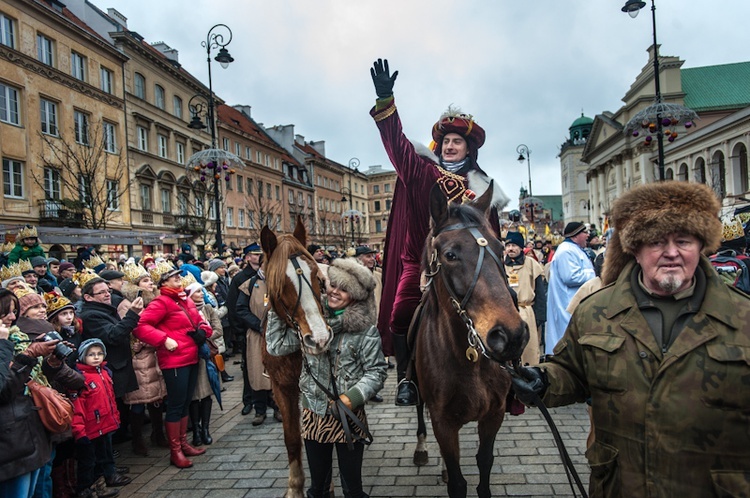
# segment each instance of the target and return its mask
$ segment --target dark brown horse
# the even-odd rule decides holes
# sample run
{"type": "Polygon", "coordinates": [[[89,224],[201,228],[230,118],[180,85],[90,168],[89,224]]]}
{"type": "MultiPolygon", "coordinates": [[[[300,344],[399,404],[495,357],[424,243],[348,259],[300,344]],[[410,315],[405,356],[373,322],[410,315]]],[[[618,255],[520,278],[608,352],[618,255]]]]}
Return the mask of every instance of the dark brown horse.
{"type": "MultiPolygon", "coordinates": [[[[492,193],[492,185],[473,205],[447,204],[444,195],[437,186],[431,191],[430,208],[432,229],[426,244],[424,266],[428,280],[416,341],[416,365],[422,401],[430,410],[433,432],[439,445],[447,472],[448,493],[450,497],[466,497],[467,483],[460,470],[459,429],[470,421],[478,421],[479,448],[476,458],[481,478],[476,493],[483,498],[491,496],[489,481],[494,458],[493,449],[496,435],[503,421],[511,379],[499,363],[518,359],[529,339],[528,329],[517,311],[508,287],[502,258],[504,247],[494,234],[487,221],[492,193]]],[[[423,427],[423,406],[419,406],[420,423],[423,427]]]]}
{"type": "MultiPolygon", "coordinates": [[[[265,257],[266,282],[270,306],[288,326],[299,334],[304,346],[317,353],[327,350],[332,336],[324,318],[321,300],[321,289],[318,266],[312,257],[305,249],[306,229],[299,218],[293,235],[285,234],[278,237],[266,226],[261,231],[261,244],[265,257]]],[[[285,445],[287,449],[289,468],[288,488],[284,496],[288,498],[303,498],[305,477],[302,461],[302,445],[300,425],[300,393],[298,384],[302,366],[301,351],[285,356],[272,356],[267,353],[264,342],[263,363],[271,379],[275,400],[282,415],[285,445]]]]}

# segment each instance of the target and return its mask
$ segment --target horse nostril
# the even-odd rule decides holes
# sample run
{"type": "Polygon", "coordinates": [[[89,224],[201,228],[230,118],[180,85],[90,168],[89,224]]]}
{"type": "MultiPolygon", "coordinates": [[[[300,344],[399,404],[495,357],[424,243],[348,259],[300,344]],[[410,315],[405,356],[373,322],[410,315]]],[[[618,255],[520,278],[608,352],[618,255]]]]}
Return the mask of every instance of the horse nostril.
{"type": "Polygon", "coordinates": [[[318,344],[311,335],[305,335],[303,338],[303,342],[304,346],[311,349],[315,349],[319,346],[318,344]]]}
{"type": "Polygon", "coordinates": [[[508,343],[507,333],[500,327],[494,327],[487,335],[487,345],[491,351],[496,353],[500,353],[504,351],[508,343]]]}

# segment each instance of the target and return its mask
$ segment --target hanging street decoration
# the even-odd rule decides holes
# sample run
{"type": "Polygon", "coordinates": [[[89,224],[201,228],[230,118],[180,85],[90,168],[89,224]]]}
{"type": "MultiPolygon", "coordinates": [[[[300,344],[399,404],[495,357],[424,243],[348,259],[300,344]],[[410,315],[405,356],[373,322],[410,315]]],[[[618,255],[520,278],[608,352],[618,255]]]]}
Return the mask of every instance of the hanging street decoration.
{"type": "Polygon", "coordinates": [[[696,112],[684,106],[678,104],[658,102],[647,107],[636,114],[625,126],[625,133],[635,138],[643,137],[642,145],[648,147],[654,143],[657,134],[661,130],[663,136],[670,143],[675,141],[683,129],[689,129],[696,126],[695,120],[699,118],[696,112]]]}

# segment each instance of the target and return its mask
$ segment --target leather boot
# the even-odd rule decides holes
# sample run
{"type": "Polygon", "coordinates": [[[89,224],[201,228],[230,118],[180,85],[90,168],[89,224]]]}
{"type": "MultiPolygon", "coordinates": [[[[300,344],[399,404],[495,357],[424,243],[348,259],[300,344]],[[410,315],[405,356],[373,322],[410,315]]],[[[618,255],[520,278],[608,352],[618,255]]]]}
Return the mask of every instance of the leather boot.
{"type": "Polygon", "coordinates": [[[185,468],[192,467],[193,463],[188,459],[186,457],[182,450],[182,445],[181,440],[185,437],[185,433],[182,429],[182,421],[175,422],[165,422],[165,427],[168,440],[170,444],[170,460],[172,464],[179,468],[185,468]]]}
{"type": "Polygon", "coordinates": [[[163,412],[163,405],[148,404],[147,407],[151,421],[151,433],[150,438],[153,446],[154,445],[165,448],[170,448],[169,443],[164,433],[163,412]]]}
{"type": "Polygon", "coordinates": [[[396,406],[413,406],[417,404],[419,399],[417,387],[415,383],[405,379],[407,367],[411,359],[411,355],[408,348],[407,335],[394,334],[392,337],[394,350],[397,362],[397,377],[399,381],[397,388],[396,400],[395,401],[396,406]]]}
{"type": "Polygon", "coordinates": [[[180,425],[180,440],[182,452],[187,456],[196,456],[204,454],[206,450],[202,448],[196,448],[188,444],[186,432],[187,432],[188,416],[181,418],[180,425]]]}
{"type": "Polygon", "coordinates": [[[143,456],[149,456],[148,449],[143,438],[143,429],[145,414],[143,413],[135,413],[131,412],[130,417],[131,432],[132,440],[131,442],[133,451],[136,455],[143,456]]]}
{"type": "Polygon", "coordinates": [[[200,400],[200,411],[201,429],[200,434],[203,445],[212,445],[213,440],[209,432],[209,428],[212,406],[212,398],[209,396],[200,400]]]}
{"type": "Polygon", "coordinates": [[[192,434],[193,432],[192,445],[195,446],[200,446],[202,442],[200,434],[201,434],[201,408],[200,401],[195,400],[190,403],[189,410],[190,423],[192,426],[192,434]]]}

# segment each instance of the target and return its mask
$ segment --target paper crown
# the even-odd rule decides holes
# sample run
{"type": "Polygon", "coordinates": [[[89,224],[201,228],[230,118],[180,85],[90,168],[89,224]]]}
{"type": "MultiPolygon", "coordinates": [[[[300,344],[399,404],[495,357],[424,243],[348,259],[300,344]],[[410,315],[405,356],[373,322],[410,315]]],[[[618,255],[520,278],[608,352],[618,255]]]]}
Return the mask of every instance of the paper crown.
{"type": "Polygon", "coordinates": [[[145,268],[140,265],[136,264],[128,264],[123,267],[122,271],[125,275],[125,278],[131,283],[135,284],[139,280],[144,277],[149,276],[149,272],[145,268]]]}
{"type": "Polygon", "coordinates": [[[170,262],[166,261],[161,261],[148,271],[152,279],[155,283],[159,283],[162,277],[170,272],[177,270],[170,262]]]}
{"type": "Polygon", "coordinates": [[[0,267],[0,281],[4,281],[16,277],[21,277],[22,273],[19,264],[15,263],[7,266],[8,267],[0,267]]]}
{"type": "Polygon", "coordinates": [[[85,269],[78,272],[73,276],[73,280],[78,286],[83,287],[86,283],[94,278],[99,278],[97,274],[93,270],[89,269],[85,269]]]}
{"type": "Polygon", "coordinates": [[[31,287],[27,285],[24,285],[14,290],[13,292],[19,300],[23,297],[32,294],[36,294],[35,290],[31,288],[31,287]]]}
{"type": "Polygon", "coordinates": [[[83,264],[86,268],[90,269],[94,269],[99,266],[101,265],[105,265],[105,263],[101,258],[101,257],[97,255],[92,255],[89,259],[84,261],[83,264]]]}
{"type": "Polygon", "coordinates": [[[0,249],[3,253],[7,253],[11,252],[15,245],[13,242],[5,242],[0,249]]]}
{"type": "Polygon", "coordinates": [[[187,271],[186,275],[181,278],[182,286],[183,288],[187,288],[190,285],[194,283],[198,283],[195,277],[192,273],[188,272],[187,271]]]}
{"type": "Polygon", "coordinates": [[[19,231],[18,235],[18,239],[31,238],[38,238],[38,232],[36,227],[31,225],[26,225],[19,231]]]}
{"type": "Polygon", "coordinates": [[[26,272],[30,271],[34,271],[32,266],[30,260],[21,260],[17,263],[20,269],[20,273],[21,275],[26,272]]]}
{"type": "Polygon", "coordinates": [[[741,221],[737,217],[733,217],[729,222],[723,222],[721,241],[730,241],[742,238],[745,234],[741,221]]]}
{"type": "Polygon", "coordinates": [[[54,291],[51,292],[47,293],[43,296],[46,302],[47,306],[47,317],[50,318],[58,312],[63,310],[64,308],[68,307],[72,308],[73,306],[71,301],[67,298],[54,291]]]}

